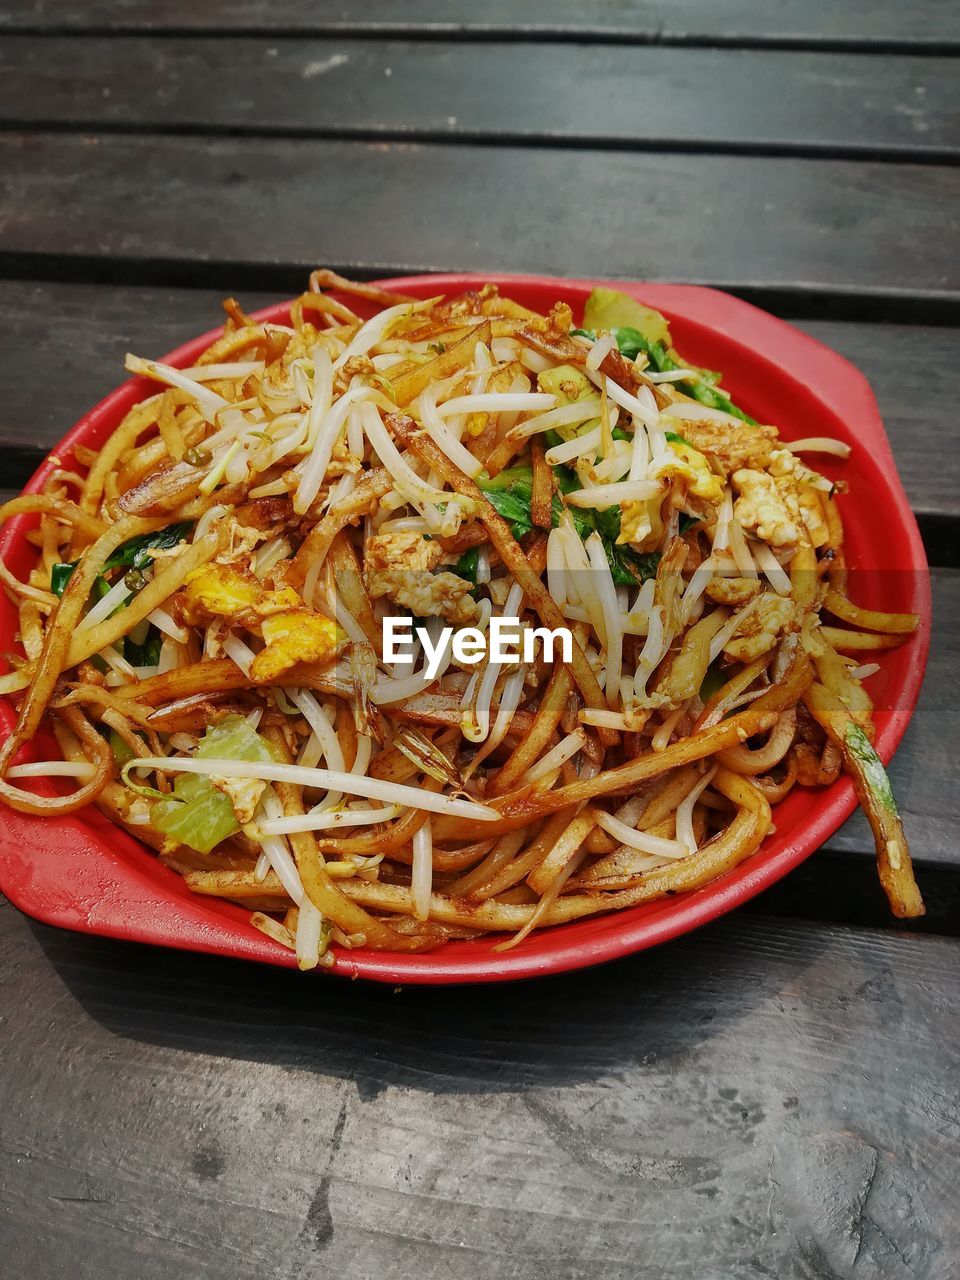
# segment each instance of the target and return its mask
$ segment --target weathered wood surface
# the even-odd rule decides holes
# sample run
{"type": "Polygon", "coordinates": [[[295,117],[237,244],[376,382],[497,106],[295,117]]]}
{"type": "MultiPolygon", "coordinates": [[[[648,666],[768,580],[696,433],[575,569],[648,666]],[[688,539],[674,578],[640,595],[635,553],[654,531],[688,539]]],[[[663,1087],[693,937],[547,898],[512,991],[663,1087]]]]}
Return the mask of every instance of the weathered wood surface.
{"type": "Polygon", "coordinates": [[[807,45],[814,47],[953,47],[960,44],[960,16],[951,0],[927,0],[917,5],[905,5],[896,0],[877,0],[868,7],[851,0],[726,0],[722,5],[706,0],[580,0],[490,0],[482,6],[465,6],[457,0],[379,0],[356,7],[345,0],[287,0],[267,5],[255,0],[209,0],[200,6],[184,0],[82,0],[6,0],[0,24],[11,29],[83,31],[136,31],[203,30],[217,35],[231,31],[268,31],[279,36],[345,30],[374,34],[402,32],[423,36],[435,34],[467,36],[494,34],[506,38],[587,38],[650,41],[807,45]]]}
{"type": "MultiPolygon", "coordinates": [[[[915,932],[890,927],[876,884],[868,831],[856,817],[797,872],[740,913],[674,945],[592,972],[510,989],[397,992],[60,934],[0,906],[0,1266],[3,1280],[113,1280],[463,1277],[640,1280],[953,1280],[960,1251],[957,1181],[960,886],[954,748],[960,677],[960,574],[937,571],[932,659],[920,706],[891,771],[932,911],[915,932]]],[[[0,400],[0,485],[15,489],[68,425],[120,379],[125,349],[156,355],[217,322],[221,290],[254,306],[295,291],[318,261],[367,274],[454,267],[690,280],[725,285],[799,322],[862,367],[875,387],[911,501],[937,563],[955,565],[958,276],[958,135],[948,54],[960,52],[960,9],[954,2],[705,0],[495,0],[471,8],[445,0],[208,1],[8,0],[0,16],[0,39],[0,308],[5,363],[0,400]]]]}
{"type": "Polygon", "coordinates": [[[149,1280],[201,1273],[210,1280],[285,1280],[292,1276],[533,1278],[605,1276],[620,1280],[870,1277],[946,1280],[960,1250],[956,1180],[959,944],[953,940],[787,923],[744,914],[667,948],[544,985],[481,990],[395,991],[78,938],[29,924],[8,907],[0,909],[0,978],[6,1063],[0,1082],[0,1165],[7,1276],[51,1280],[121,1276],[149,1280]]]}
{"type": "Polygon", "coordinates": [[[411,41],[134,38],[89,41],[78,58],[76,38],[7,37],[0,40],[0,120],[4,125],[243,132],[470,140],[561,142],[621,147],[840,154],[882,159],[949,159],[960,154],[960,114],[955,93],[956,65],[949,58],[563,44],[541,45],[411,41]]]}
{"type": "Polygon", "coordinates": [[[960,308],[960,229],[955,212],[960,195],[960,168],[808,159],[606,152],[555,149],[299,140],[107,135],[81,136],[14,132],[0,136],[0,171],[5,174],[6,206],[0,228],[0,270],[26,275],[40,268],[61,278],[158,269],[172,282],[219,283],[230,276],[235,289],[295,277],[321,259],[345,269],[387,274],[395,269],[504,269],[682,280],[731,285],[756,297],[854,298],[863,310],[920,305],[942,316],[960,308]]]}
{"type": "MultiPolygon", "coordinates": [[[[282,287],[269,294],[226,285],[222,291],[70,285],[0,280],[0,322],[12,371],[0,402],[0,481],[11,486],[25,481],[40,459],[81,415],[122,380],[125,351],[156,357],[222,321],[221,300],[229,291],[236,292],[251,310],[286,296],[282,287]]],[[[948,327],[812,321],[796,321],[800,327],[841,352],[866,374],[877,396],[911,505],[924,521],[960,515],[957,493],[960,464],[954,447],[955,429],[951,406],[960,403],[960,332],[948,327]]],[[[955,563],[946,546],[937,563],[955,563]]]]}
{"type": "MultiPolygon", "coordinates": [[[[799,327],[845,356],[867,376],[875,395],[890,439],[900,476],[913,509],[923,523],[948,520],[958,515],[957,480],[952,474],[957,432],[952,406],[960,401],[960,331],[953,328],[889,324],[858,324],[811,320],[794,320],[799,327]]],[[[935,564],[956,564],[959,545],[953,529],[942,541],[935,564]]]]}

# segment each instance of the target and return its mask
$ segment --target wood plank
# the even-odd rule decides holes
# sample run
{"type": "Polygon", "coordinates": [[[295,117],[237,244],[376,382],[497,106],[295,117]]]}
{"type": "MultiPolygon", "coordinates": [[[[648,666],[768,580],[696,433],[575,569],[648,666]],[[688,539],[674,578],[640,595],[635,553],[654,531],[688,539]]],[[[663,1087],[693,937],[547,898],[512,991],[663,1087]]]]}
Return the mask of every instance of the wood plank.
{"type": "MultiPolygon", "coordinates": [[[[0,399],[0,446],[7,484],[21,484],[75,420],[123,378],[123,357],[126,350],[156,357],[222,321],[221,293],[200,290],[53,284],[0,280],[0,329],[6,336],[9,372],[0,399]]],[[[956,453],[953,447],[953,423],[943,406],[960,402],[960,332],[946,327],[798,321],[799,326],[848,357],[867,375],[877,396],[912,507],[925,522],[957,515],[956,453]]],[[[285,295],[280,287],[273,294],[240,291],[244,304],[253,310],[285,295]]]]}
{"type": "Polygon", "coordinates": [[[0,1084],[0,1177],[4,1191],[4,1255],[11,1277],[165,1280],[176,1273],[228,1280],[337,1275],[342,1280],[438,1275],[448,1280],[604,1276],[612,1280],[661,1280],[665,1276],[884,1277],[888,1280],[939,1280],[960,1248],[956,1160],[960,945],[955,940],[786,923],[741,914],[696,936],[598,970],[538,983],[462,991],[381,988],[90,939],[32,926],[7,906],[0,909],[0,1008],[10,1052],[0,1084]]]}
{"type": "MultiPolygon", "coordinates": [[[[957,480],[951,475],[957,430],[948,407],[960,403],[960,330],[944,327],[793,320],[797,326],[842,354],[865,373],[875,393],[896,458],[898,470],[914,511],[926,525],[958,513],[957,480]]],[[[954,557],[945,555],[934,563],[956,564],[954,557]]]]}
{"type": "Polygon", "coordinates": [[[623,46],[417,43],[395,41],[117,38],[86,43],[79,58],[75,38],[6,37],[0,40],[0,121],[5,125],[171,129],[339,136],[530,140],[614,146],[827,153],[884,158],[942,159],[960,154],[960,115],[954,95],[956,67],[952,59],[623,46]]]}
{"type": "Polygon", "coordinates": [[[904,5],[897,0],[877,0],[867,9],[851,0],[783,0],[775,5],[762,0],[727,0],[723,5],[704,0],[566,0],[487,0],[486,5],[467,8],[456,0],[373,0],[358,9],[338,0],[283,0],[266,6],[257,0],[209,0],[201,6],[182,0],[82,0],[8,0],[0,14],[0,27],[12,30],[115,31],[207,31],[215,35],[240,31],[269,32],[277,36],[348,31],[367,35],[404,34],[470,37],[494,35],[507,38],[597,38],[609,40],[803,44],[815,47],[927,46],[942,49],[960,42],[960,16],[952,0],[926,0],[920,5],[904,5]]]}
{"type": "Polygon", "coordinates": [[[59,277],[147,270],[210,286],[228,277],[236,289],[297,277],[320,258],[340,268],[386,274],[395,269],[492,268],[684,280],[735,286],[758,298],[856,299],[860,307],[923,305],[941,318],[960,304],[960,228],[953,211],[960,196],[960,168],[731,156],[662,155],[385,143],[10,133],[0,137],[0,167],[8,176],[6,209],[0,225],[0,269],[21,274],[42,269],[59,277]]]}
{"type": "MultiPolygon", "coordinates": [[[[787,918],[897,931],[901,926],[892,916],[874,867],[858,853],[843,854],[823,849],[784,879],[765,891],[746,907],[752,913],[783,916],[787,918]]],[[[919,869],[926,913],[919,921],[911,922],[910,929],[920,933],[960,938],[960,880],[955,867],[926,864],[919,869]]]]}

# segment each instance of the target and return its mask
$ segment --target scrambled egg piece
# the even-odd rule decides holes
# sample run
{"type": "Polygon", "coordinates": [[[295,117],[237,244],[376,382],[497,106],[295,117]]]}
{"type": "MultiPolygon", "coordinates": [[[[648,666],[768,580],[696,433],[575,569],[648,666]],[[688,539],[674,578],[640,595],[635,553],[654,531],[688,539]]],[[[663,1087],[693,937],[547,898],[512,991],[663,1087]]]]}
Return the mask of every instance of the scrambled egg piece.
{"type": "Polygon", "coordinates": [[[271,681],[297,663],[321,663],[333,658],[348,638],[335,622],[302,606],[288,611],[275,613],[262,621],[262,630],[265,646],[251,664],[251,676],[257,681],[271,681]]]}
{"type": "Polygon", "coordinates": [[[471,584],[452,572],[433,573],[445,554],[439,544],[412,530],[399,530],[376,534],[367,539],[365,547],[364,574],[368,591],[373,599],[386,597],[408,608],[418,617],[441,616],[456,624],[470,624],[479,616],[478,606],[470,594],[471,584]]]}
{"type": "Polygon", "coordinates": [[[687,480],[689,494],[716,505],[722,501],[724,489],[722,480],[711,471],[709,463],[703,454],[684,441],[672,441],[668,442],[668,450],[678,458],[676,462],[669,460],[660,466],[658,475],[664,477],[679,477],[687,480]]]}
{"type": "Polygon", "coordinates": [[[415,530],[396,530],[374,534],[366,540],[364,555],[365,570],[369,573],[392,570],[402,568],[412,572],[428,572],[437,566],[443,557],[443,551],[439,544],[415,530]]]}
{"type": "Polygon", "coordinates": [[[259,802],[266,787],[266,782],[257,779],[226,777],[210,774],[210,781],[213,786],[227,796],[232,805],[237,822],[243,825],[252,821],[259,802]]]}
{"type": "Polygon", "coordinates": [[[740,494],[734,505],[734,516],[745,531],[754,534],[772,547],[783,548],[795,548],[800,538],[800,529],[797,522],[791,514],[778,490],[775,479],[765,472],[749,469],[742,469],[734,473],[733,482],[740,494]]]}
{"type": "Polygon", "coordinates": [[[682,420],[679,433],[693,446],[719,463],[725,477],[740,469],[765,467],[778,440],[778,430],[772,426],[704,419],[700,420],[682,420]]]}
{"type": "Polygon", "coordinates": [[[755,607],[748,613],[734,635],[724,648],[724,654],[740,663],[748,663],[768,652],[776,645],[779,635],[794,623],[797,613],[796,605],[791,599],[767,592],[755,607]]]}
{"type": "Polygon", "coordinates": [[[705,591],[706,596],[714,602],[728,607],[737,608],[746,604],[758,594],[761,588],[759,580],[754,578],[714,576],[707,585],[705,591]]]}
{"type": "Polygon", "coordinates": [[[421,617],[440,616],[458,625],[465,625],[475,622],[479,615],[478,606],[470,595],[470,584],[451,572],[420,576],[404,574],[401,570],[395,577],[401,580],[394,584],[392,598],[410,608],[415,615],[421,617]]]}
{"type": "MultiPolygon", "coordinates": [[[[684,441],[668,441],[668,456],[656,473],[657,478],[664,481],[678,479],[686,483],[686,498],[695,498],[706,504],[717,505],[723,500],[723,482],[712,472],[705,456],[684,441]]],[[[657,548],[663,539],[664,525],[661,511],[663,495],[643,501],[627,500],[621,504],[621,522],[617,545],[630,544],[642,552],[657,548]]]]}
{"type": "Polygon", "coordinates": [[[662,497],[646,500],[624,500],[621,505],[621,522],[617,545],[631,544],[641,551],[645,551],[659,545],[663,535],[663,523],[660,512],[662,497]]]}
{"type": "Polygon", "coordinates": [[[810,483],[823,480],[821,476],[804,465],[802,461],[787,449],[773,451],[768,467],[769,473],[776,478],[779,491],[788,509],[795,520],[806,528],[814,547],[820,547],[828,542],[830,536],[817,491],[810,483]]]}
{"type": "Polygon", "coordinates": [[[187,578],[180,596],[180,607],[185,621],[194,624],[212,616],[226,617],[245,625],[256,624],[263,618],[280,611],[294,609],[303,603],[293,588],[285,587],[275,590],[267,588],[244,565],[209,563],[194,570],[187,578]]]}

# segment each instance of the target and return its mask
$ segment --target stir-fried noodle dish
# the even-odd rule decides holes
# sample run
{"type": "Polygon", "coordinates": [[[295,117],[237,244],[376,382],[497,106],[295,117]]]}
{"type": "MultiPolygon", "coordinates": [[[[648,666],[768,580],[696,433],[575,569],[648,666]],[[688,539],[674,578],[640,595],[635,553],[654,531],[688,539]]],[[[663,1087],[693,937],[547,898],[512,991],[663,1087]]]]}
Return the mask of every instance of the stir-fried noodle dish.
{"type": "Polygon", "coordinates": [[[98,450],[75,444],[38,493],[7,502],[0,518],[29,513],[37,563],[24,581],[2,566],[3,587],[18,609],[20,647],[0,685],[17,710],[17,725],[0,752],[0,797],[26,814],[61,816],[93,803],[147,845],[195,891],[245,905],[256,927],[296,953],[301,968],[334,964],[338,947],[415,952],[486,934],[508,949],[534,930],[699,889],[753,854],[773,828],[772,807],[796,787],[821,788],[848,772],[875,833],[881,883],[897,916],[924,911],[887,777],[873,746],[872,702],[863,685],[879,652],[909,639],[918,618],[861,608],[848,597],[842,517],[844,485],[815,471],[816,454],[845,459],[849,446],[825,436],[787,442],[732,403],[717,373],[694,367],[674,348],[666,318],[622,294],[598,288],[577,318],[563,301],[538,315],[491,287],[421,301],[316,271],[285,325],[255,321],[230,299],[223,334],[186,370],[130,354],[125,367],[154,384],[98,450]],[[483,643],[499,621],[515,618],[515,646],[508,656],[483,643]],[[23,762],[23,747],[51,728],[59,758],[23,762]],[[30,778],[60,779],[36,793],[30,778]]]}

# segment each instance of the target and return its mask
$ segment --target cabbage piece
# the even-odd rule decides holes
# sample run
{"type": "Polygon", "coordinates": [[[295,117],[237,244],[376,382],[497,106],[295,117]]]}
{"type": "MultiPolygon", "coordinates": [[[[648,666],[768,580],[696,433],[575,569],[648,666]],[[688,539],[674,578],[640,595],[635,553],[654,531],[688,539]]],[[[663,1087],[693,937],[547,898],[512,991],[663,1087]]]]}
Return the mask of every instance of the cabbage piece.
{"type": "Polygon", "coordinates": [[[600,394],[596,386],[588,379],[583,371],[569,364],[563,364],[540,372],[537,380],[539,388],[543,391],[556,396],[559,406],[580,402],[595,401],[598,416],[581,423],[558,427],[545,433],[548,447],[585,435],[600,423],[600,394]]]}
{"type": "Polygon", "coordinates": [[[645,306],[630,296],[618,291],[605,288],[595,288],[585,303],[583,325],[584,329],[598,331],[631,328],[636,330],[652,343],[661,343],[666,347],[670,347],[670,336],[668,323],[663,315],[654,309],[645,306]]]}
{"type": "MultiPolygon", "coordinates": [[[[240,829],[230,799],[213,785],[209,776],[196,774],[179,774],[176,779],[172,794],[153,803],[151,817],[153,826],[167,836],[201,853],[208,853],[219,843],[240,829]]],[[[274,757],[267,742],[255,732],[244,717],[234,714],[226,717],[206,731],[195,752],[195,758],[272,762],[274,757]]]]}

